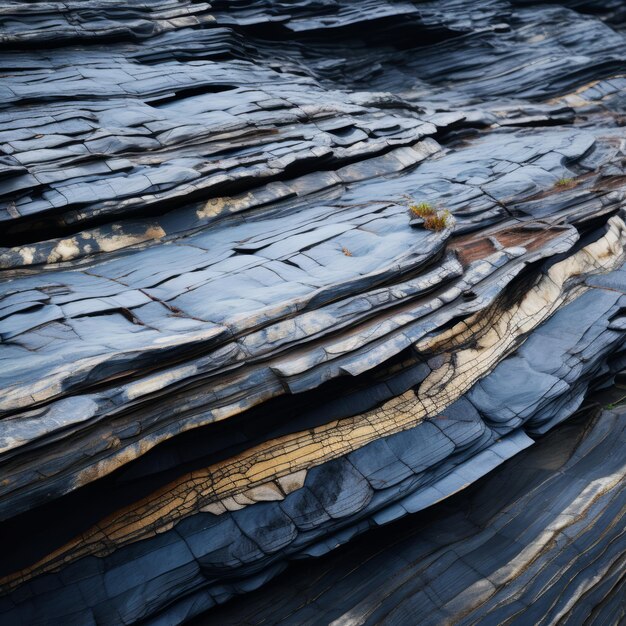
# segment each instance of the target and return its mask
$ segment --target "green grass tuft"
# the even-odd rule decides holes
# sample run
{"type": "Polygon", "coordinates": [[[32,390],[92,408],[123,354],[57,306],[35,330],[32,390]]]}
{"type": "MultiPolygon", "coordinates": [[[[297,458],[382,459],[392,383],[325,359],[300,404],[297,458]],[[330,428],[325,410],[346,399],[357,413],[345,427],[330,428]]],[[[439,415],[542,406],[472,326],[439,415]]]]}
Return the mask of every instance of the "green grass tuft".
{"type": "Polygon", "coordinates": [[[555,187],[562,188],[566,188],[570,187],[574,185],[574,178],[563,177],[559,179],[555,182],[555,187]]]}
{"type": "Polygon", "coordinates": [[[409,205],[409,210],[412,215],[416,217],[426,218],[430,217],[435,216],[437,212],[431,204],[427,202],[421,202],[417,204],[413,204],[409,205]]]}
{"type": "Polygon", "coordinates": [[[424,221],[424,228],[435,231],[439,231],[443,230],[452,225],[452,221],[453,219],[450,212],[446,210],[436,212],[434,215],[427,216],[424,221]]]}

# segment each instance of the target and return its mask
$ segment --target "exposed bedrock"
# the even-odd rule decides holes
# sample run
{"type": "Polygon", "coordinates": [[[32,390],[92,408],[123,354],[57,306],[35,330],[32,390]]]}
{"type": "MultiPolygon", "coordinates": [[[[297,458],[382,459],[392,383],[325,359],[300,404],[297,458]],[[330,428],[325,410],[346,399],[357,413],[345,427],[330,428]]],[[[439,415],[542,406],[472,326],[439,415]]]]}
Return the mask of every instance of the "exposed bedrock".
{"type": "Polygon", "coordinates": [[[626,368],[626,24],[622,2],[512,0],[221,2],[91,0],[0,4],[0,463],[0,527],[5,539],[0,566],[0,621],[4,624],[177,624],[198,616],[209,623],[408,623],[505,623],[619,623],[626,549],[619,520],[624,503],[623,413],[581,411],[626,368]],[[382,540],[373,565],[352,546],[383,535],[385,526],[402,529],[403,547],[382,540]],[[291,566],[301,601],[279,581],[263,585],[291,566]],[[312,578],[290,562],[322,556],[312,578]],[[424,538],[410,531],[406,517],[424,522],[424,538]],[[452,496],[479,480],[476,490],[452,496]]]}
{"type": "Polygon", "coordinates": [[[409,518],[381,528],[316,561],[297,564],[267,586],[246,596],[246,601],[231,602],[196,619],[195,625],[315,624],[344,623],[405,625],[419,615],[421,624],[457,623],[462,624],[618,624],[624,615],[624,532],[623,523],[625,452],[623,408],[619,414],[609,413],[591,419],[586,411],[477,482],[476,486],[409,518]]]}

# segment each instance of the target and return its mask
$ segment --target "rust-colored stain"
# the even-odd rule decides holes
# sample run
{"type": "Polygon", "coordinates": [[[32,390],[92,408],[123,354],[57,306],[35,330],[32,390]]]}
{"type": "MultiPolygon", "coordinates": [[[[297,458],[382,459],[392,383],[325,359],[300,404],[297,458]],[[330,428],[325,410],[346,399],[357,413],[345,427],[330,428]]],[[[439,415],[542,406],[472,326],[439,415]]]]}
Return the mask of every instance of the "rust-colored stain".
{"type": "Polygon", "coordinates": [[[497,251],[493,238],[504,247],[525,247],[529,252],[539,248],[564,232],[562,227],[539,223],[531,223],[523,226],[508,226],[499,230],[495,230],[487,234],[483,232],[464,235],[454,239],[448,246],[456,252],[461,263],[465,266],[474,261],[485,258],[497,251]]]}

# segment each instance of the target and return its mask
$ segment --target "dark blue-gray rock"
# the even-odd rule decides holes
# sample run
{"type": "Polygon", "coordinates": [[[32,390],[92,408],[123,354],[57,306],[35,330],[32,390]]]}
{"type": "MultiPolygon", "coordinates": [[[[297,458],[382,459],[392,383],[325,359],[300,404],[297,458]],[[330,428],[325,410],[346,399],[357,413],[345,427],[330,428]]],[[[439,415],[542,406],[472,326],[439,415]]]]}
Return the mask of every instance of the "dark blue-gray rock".
{"type": "Polygon", "coordinates": [[[626,359],[626,124],[626,12],[620,0],[564,0],[555,4],[517,0],[224,2],[5,2],[0,11],[0,445],[0,527],[5,538],[0,574],[0,622],[10,624],[178,624],[198,617],[201,623],[486,623],[619,623],[624,613],[622,576],[625,552],[618,521],[623,502],[622,409],[599,416],[593,406],[620,403],[626,359]]]}

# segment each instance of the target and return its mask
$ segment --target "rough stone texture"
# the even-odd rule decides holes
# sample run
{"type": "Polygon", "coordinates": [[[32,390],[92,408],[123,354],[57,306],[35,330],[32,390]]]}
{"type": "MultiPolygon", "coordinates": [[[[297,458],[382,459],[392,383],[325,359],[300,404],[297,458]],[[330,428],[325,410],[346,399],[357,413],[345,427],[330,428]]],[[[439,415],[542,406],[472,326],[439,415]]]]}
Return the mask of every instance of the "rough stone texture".
{"type": "MultiPolygon", "coordinates": [[[[0,4],[0,272],[0,522],[6,542],[0,572],[0,621],[12,624],[177,624],[266,583],[292,560],[321,556],[366,531],[428,508],[476,481],[575,413],[589,393],[608,386],[626,366],[626,211],[626,21],[621,1],[570,0],[559,5],[521,0],[222,2],[89,0],[0,4]],[[451,214],[443,229],[430,231],[408,208],[423,201],[451,214]]],[[[520,620],[535,623],[539,609],[520,572],[493,581],[486,573],[506,567],[508,550],[483,553],[477,546],[499,532],[480,510],[475,534],[448,522],[449,534],[437,549],[453,545],[459,560],[426,563],[405,595],[387,600],[362,623],[402,623],[411,612],[461,621],[473,593],[487,602],[475,619],[499,619],[500,598],[524,590],[514,609],[520,620]],[[499,561],[483,566],[462,556],[473,551],[499,561]],[[453,567],[454,590],[436,571],[453,567]]],[[[607,553],[576,571],[593,593],[597,624],[620,614],[616,593],[624,544],[585,517],[576,523],[607,553]],[[587,582],[607,571],[606,585],[587,582]]],[[[601,418],[562,472],[577,475],[576,494],[593,490],[597,476],[590,468],[606,451],[598,433],[620,433],[616,416],[601,418]]],[[[335,619],[352,609],[339,605],[341,586],[316,605],[281,603],[280,585],[258,614],[265,619],[335,619]]],[[[591,606],[586,596],[555,591],[554,610],[574,621],[591,606]]],[[[538,555],[566,577],[570,549],[545,545],[538,555]]],[[[524,514],[533,515],[533,533],[549,532],[551,522],[529,490],[524,514]]],[[[487,488],[497,500],[488,504],[495,524],[507,517],[507,498],[487,488]]],[[[516,537],[516,549],[531,550],[536,534],[516,537]]],[[[623,491],[611,486],[607,493],[623,506],[623,491]]],[[[606,475],[619,471],[613,456],[606,461],[606,475]]],[[[227,609],[247,621],[255,611],[227,609]]],[[[570,515],[557,499],[553,514],[570,515]]]]}
{"type": "Polygon", "coordinates": [[[626,424],[623,407],[618,414],[606,413],[589,421],[587,411],[572,423],[559,427],[536,445],[513,458],[468,490],[408,519],[372,533],[317,561],[293,566],[292,570],[242,601],[230,603],[193,621],[195,625],[313,624],[346,623],[400,625],[416,622],[434,625],[444,623],[473,624],[615,624],[624,619],[624,561],[623,514],[626,461],[624,428],[626,424]]]}

